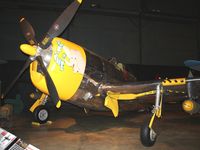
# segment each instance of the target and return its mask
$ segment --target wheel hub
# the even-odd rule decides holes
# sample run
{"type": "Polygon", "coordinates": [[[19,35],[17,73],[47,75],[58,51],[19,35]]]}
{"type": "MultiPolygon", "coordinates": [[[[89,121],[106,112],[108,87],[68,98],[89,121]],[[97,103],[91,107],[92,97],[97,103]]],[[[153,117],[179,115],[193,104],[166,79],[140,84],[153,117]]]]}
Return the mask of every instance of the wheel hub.
{"type": "Polygon", "coordinates": [[[43,109],[39,112],[38,116],[41,121],[45,121],[43,120],[47,119],[48,115],[48,112],[44,109],[43,109]]]}
{"type": "Polygon", "coordinates": [[[157,135],[153,129],[150,129],[150,137],[151,141],[155,141],[157,135]]]}

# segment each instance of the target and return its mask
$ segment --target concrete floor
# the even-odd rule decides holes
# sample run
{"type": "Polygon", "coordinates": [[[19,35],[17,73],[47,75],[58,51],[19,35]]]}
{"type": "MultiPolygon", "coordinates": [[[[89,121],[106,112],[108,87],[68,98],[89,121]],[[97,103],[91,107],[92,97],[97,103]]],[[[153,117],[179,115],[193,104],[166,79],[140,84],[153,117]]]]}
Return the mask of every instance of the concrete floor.
{"type": "Polygon", "coordinates": [[[147,116],[146,113],[132,112],[122,112],[118,118],[113,118],[111,113],[107,112],[92,112],[87,115],[83,113],[82,109],[70,106],[64,106],[65,108],[59,111],[53,110],[51,118],[53,124],[46,126],[31,126],[31,118],[30,114],[23,114],[19,116],[15,116],[8,122],[4,128],[13,133],[22,139],[27,143],[29,143],[43,150],[109,150],[153,150],[200,150],[200,116],[199,114],[191,116],[175,108],[179,108],[179,106],[166,106],[171,108],[170,109],[166,109],[161,120],[155,125],[159,125],[159,136],[155,145],[151,148],[146,148],[141,145],[139,135],[140,131],[140,127],[147,116]]]}

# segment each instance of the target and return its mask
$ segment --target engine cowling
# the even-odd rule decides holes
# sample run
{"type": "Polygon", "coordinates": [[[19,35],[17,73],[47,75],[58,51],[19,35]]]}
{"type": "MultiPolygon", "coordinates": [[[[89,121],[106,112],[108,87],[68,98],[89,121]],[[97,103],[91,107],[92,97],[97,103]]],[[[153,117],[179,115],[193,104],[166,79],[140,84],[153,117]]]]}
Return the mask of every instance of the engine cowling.
{"type": "Polygon", "coordinates": [[[194,114],[200,112],[200,104],[193,100],[185,100],[182,104],[182,106],[183,110],[190,114],[194,114]]]}

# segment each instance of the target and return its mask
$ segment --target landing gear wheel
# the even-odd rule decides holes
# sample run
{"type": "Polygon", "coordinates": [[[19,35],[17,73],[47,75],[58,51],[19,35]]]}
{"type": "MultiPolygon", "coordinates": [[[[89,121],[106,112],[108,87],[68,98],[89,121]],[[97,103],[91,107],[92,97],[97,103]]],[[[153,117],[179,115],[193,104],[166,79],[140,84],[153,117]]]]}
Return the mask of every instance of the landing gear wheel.
{"type": "Polygon", "coordinates": [[[149,123],[146,122],[146,124],[145,122],[141,128],[140,133],[140,139],[142,144],[147,147],[150,147],[154,145],[156,141],[157,135],[154,130],[149,128],[149,123]]]}
{"type": "Polygon", "coordinates": [[[43,124],[47,122],[49,118],[49,111],[46,107],[42,105],[43,106],[39,106],[35,109],[34,113],[34,117],[35,121],[39,122],[39,123],[43,124]]]}

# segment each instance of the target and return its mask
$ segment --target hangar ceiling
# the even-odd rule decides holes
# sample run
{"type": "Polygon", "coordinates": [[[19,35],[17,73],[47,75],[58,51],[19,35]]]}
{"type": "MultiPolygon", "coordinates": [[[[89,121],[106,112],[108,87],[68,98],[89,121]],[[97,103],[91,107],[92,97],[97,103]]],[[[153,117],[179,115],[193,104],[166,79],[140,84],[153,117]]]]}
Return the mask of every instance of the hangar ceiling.
{"type": "MultiPolygon", "coordinates": [[[[67,30],[62,35],[62,37],[66,38],[92,50],[95,52],[108,58],[115,56],[121,61],[127,63],[138,64],[181,65],[185,59],[198,59],[200,50],[200,27],[199,22],[200,16],[199,1],[197,0],[184,1],[180,0],[167,0],[163,1],[157,0],[85,0],[79,12],[67,30]]],[[[0,52],[0,59],[15,60],[22,60],[26,58],[19,50],[19,44],[25,42],[18,25],[19,18],[24,15],[32,24],[36,31],[37,38],[40,39],[54,20],[64,8],[72,2],[72,0],[17,0],[0,0],[0,18],[1,16],[0,24],[1,28],[0,29],[1,34],[0,38],[3,51],[0,52]]]]}
{"type": "MultiPolygon", "coordinates": [[[[127,1],[121,0],[84,0],[84,2],[81,8],[84,9],[99,9],[116,10],[138,12],[142,11],[148,13],[156,13],[174,15],[172,16],[178,15],[188,17],[199,17],[200,12],[199,11],[199,6],[200,4],[198,0],[182,1],[184,0],[166,0],[162,1],[158,0],[125,0],[127,1]]],[[[36,7],[35,9],[42,7],[43,8],[47,7],[45,8],[51,7],[52,9],[57,8],[65,8],[65,6],[70,4],[73,0],[58,0],[60,1],[52,0],[5,0],[1,0],[1,7],[9,8],[9,7],[28,6],[36,7]]]]}

